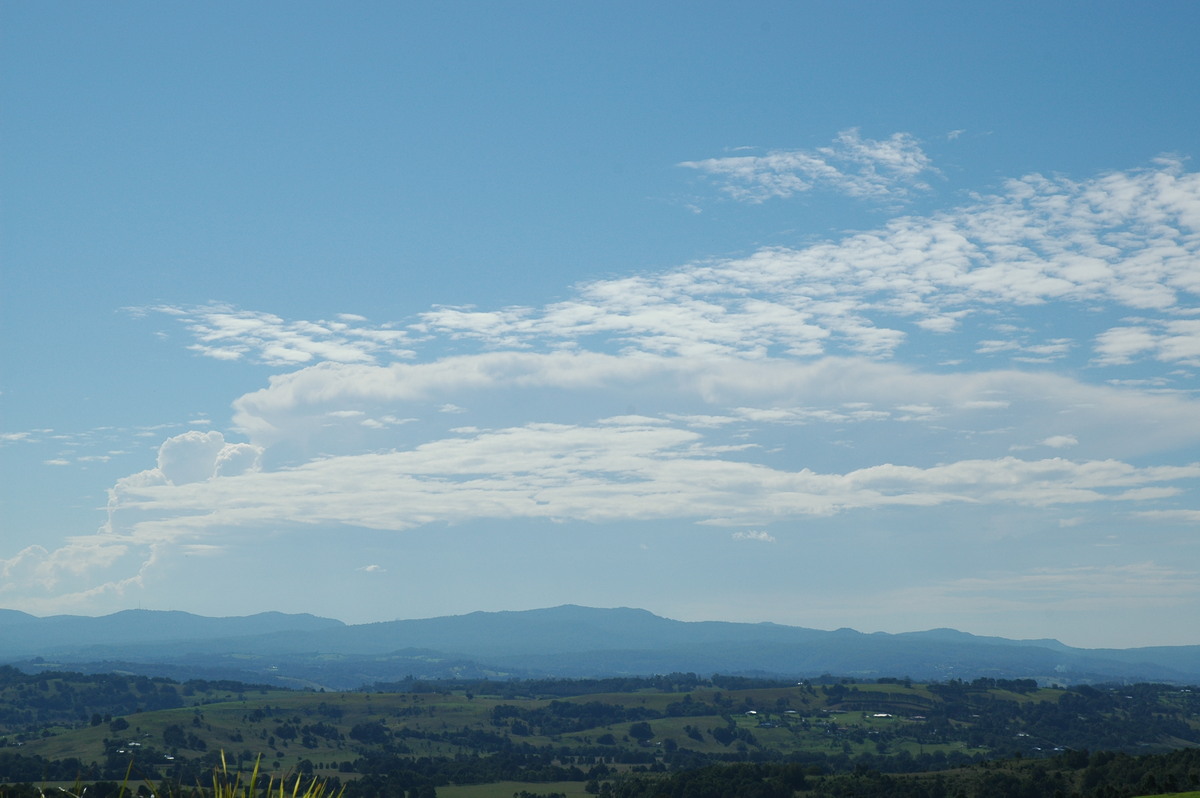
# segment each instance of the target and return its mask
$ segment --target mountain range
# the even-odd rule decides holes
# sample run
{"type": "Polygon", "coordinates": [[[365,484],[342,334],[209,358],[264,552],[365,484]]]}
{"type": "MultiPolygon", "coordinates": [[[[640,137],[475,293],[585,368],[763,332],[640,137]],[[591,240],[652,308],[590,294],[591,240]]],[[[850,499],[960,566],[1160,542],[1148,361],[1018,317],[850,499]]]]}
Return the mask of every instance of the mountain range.
{"type": "Polygon", "coordinates": [[[453,678],[578,678],[651,675],[675,672],[804,678],[828,674],[858,678],[905,677],[921,680],[992,678],[1033,678],[1045,683],[1149,681],[1200,684],[1200,645],[1122,649],[1080,649],[1052,640],[1019,640],[979,636],[949,629],[896,634],[819,630],[768,623],[682,622],[632,608],[601,609],[566,605],[539,610],[494,612],[355,625],[307,614],[262,613],[248,616],[215,618],[174,611],[129,610],[101,617],[69,616],[37,617],[13,610],[0,610],[0,662],[28,670],[120,671],[177,678],[233,679],[255,683],[329,689],[352,689],[381,682],[453,678]]]}

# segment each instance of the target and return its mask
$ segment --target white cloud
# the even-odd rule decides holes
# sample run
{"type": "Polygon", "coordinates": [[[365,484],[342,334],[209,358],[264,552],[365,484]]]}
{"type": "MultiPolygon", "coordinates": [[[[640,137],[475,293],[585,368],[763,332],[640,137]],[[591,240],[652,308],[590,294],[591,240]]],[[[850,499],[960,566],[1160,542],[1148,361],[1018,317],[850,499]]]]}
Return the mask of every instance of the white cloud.
{"type": "Polygon", "coordinates": [[[776,542],[775,538],[764,530],[745,530],[732,533],[732,539],[738,541],[752,541],[770,543],[776,542]]]}
{"type": "Polygon", "coordinates": [[[961,320],[971,313],[967,310],[959,310],[917,320],[914,325],[926,331],[937,333],[947,333],[955,331],[959,326],[961,320]]]}
{"type": "MultiPolygon", "coordinates": [[[[208,356],[252,360],[287,369],[320,363],[381,364],[414,358],[413,346],[441,339],[476,343],[488,352],[570,347],[683,357],[808,358],[839,354],[885,358],[903,354],[915,337],[927,334],[979,335],[963,326],[972,319],[998,313],[1014,318],[1053,301],[1069,319],[1072,335],[1046,333],[1042,325],[994,325],[1004,336],[978,336],[976,351],[1010,358],[1017,363],[1045,363],[1069,357],[1079,336],[1094,339],[1097,364],[1120,365],[1145,357],[1187,365],[1200,364],[1200,320],[1177,317],[1192,310],[1200,287],[1195,264],[1200,256],[1200,175],[1184,172],[1180,163],[1166,160],[1149,169],[1109,173],[1081,182],[1033,175],[1007,182],[1000,194],[976,197],[967,205],[925,217],[899,216],[878,229],[800,248],[766,247],[743,257],[694,263],[664,272],[595,281],[578,286],[573,297],[539,308],[434,307],[407,329],[372,325],[348,313],[332,321],[288,321],[271,314],[217,305],[195,307],[163,306],[134,310],[142,315],[155,311],[178,319],[195,337],[194,349],[208,356]],[[1155,313],[1123,326],[1106,328],[1098,305],[1155,313]]],[[[833,147],[807,154],[888,168],[898,175],[920,174],[922,162],[908,137],[872,143],[847,133],[833,147]]]]}
{"type": "MultiPolygon", "coordinates": [[[[407,331],[374,327],[350,313],[329,322],[294,321],[224,306],[153,308],[185,324],[202,353],[287,368],[234,402],[234,429],[249,442],[228,443],[220,432],[194,430],[163,441],[154,467],[119,480],[110,493],[110,520],[98,534],[74,539],[54,551],[25,551],[2,565],[21,584],[58,585],[66,575],[101,574],[78,592],[125,589],[175,547],[214,554],[232,550],[249,531],[349,526],[394,532],[484,519],[582,522],[678,520],[737,528],[735,540],[773,542],[768,523],[884,508],[898,512],[938,506],[1052,508],[1118,503],[1166,521],[1190,518],[1154,503],[1193,489],[1199,475],[1200,405],[1187,391],[1156,392],[1166,379],[1186,383],[1184,373],[1103,386],[1086,382],[1098,369],[1055,374],[1035,366],[1076,356],[1074,341],[1095,340],[1096,362],[1108,368],[1193,363],[1198,322],[1188,317],[1200,289],[1195,267],[1200,250],[1200,181],[1173,164],[1078,182],[1032,176],[1008,183],[1002,193],[932,217],[901,217],[876,230],[802,248],[775,247],[662,272],[587,282],[562,301],[539,308],[434,308],[407,331]],[[455,340],[457,354],[416,360],[406,347],[455,340]],[[1072,453],[1072,459],[1004,456],[1031,443],[1072,453]],[[953,356],[974,350],[1012,361],[990,371],[953,356]],[[930,357],[937,370],[900,360],[911,351],[923,355],[929,342],[949,350],[930,357]]],[[[891,157],[875,142],[846,139],[838,157],[873,174],[917,175],[900,141],[891,157]]]]}
{"type": "MultiPolygon", "coordinates": [[[[1092,309],[1098,305],[1175,314],[1193,305],[1200,291],[1195,264],[1200,256],[1200,177],[1171,162],[1155,169],[1107,174],[1082,183],[1033,175],[1008,182],[1000,195],[978,197],[972,204],[928,217],[899,217],[876,230],[802,248],[767,247],[745,257],[692,264],[667,272],[592,282],[579,287],[575,297],[538,309],[520,307],[488,312],[462,308],[434,308],[414,328],[423,334],[477,340],[488,347],[524,348],[594,337],[629,351],[692,357],[815,357],[833,353],[893,357],[918,332],[946,333],[980,312],[1019,314],[1054,301],[1075,328],[1094,328],[1101,362],[1127,362],[1132,356],[1150,352],[1161,359],[1190,364],[1199,356],[1197,320],[1163,318],[1156,334],[1147,323],[1124,331],[1103,331],[1092,309]]],[[[1068,356],[1077,336],[1053,335],[1037,338],[1031,325],[1017,337],[981,339],[978,346],[983,352],[1008,352],[1019,362],[1043,362],[1068,356]]]]}
{"type": "Polygon", "coordinates": [[[221,546],[206,544],[188,544],[180,547],[181,552],[186,556],[205,557],[214,557],[219,556],[225,553],[226,548],[221,546]]]}
{"type": "Polygon", "coordinates": [[[225,443],[221,433],[213,431],[208,433],[190,432],[168,439],[159,447],[157,469],[168,483],[177,485],[209,479],[214,475],[216,462],[224,447],[225,443]]]}
{"type": "Polygon", "coordinates": [[[204,306],[157,306],[126,309],[137,317],[159,312],[174,317],[184,325],[197,341],[188,348],[205,356],[223,360],[251,360],[273,366],[287,367],[322,361],[354,363],[373,362],[379,357],[394,358],[411,356],[407,332],[387,327],[365,326],[366,318],[352,314],[339,314],[337,321],[287,321],[273,314],[238,309],[228,305],[211,304],[204,306]]]}
{"type": "Polygon", "coordinates": [[[899,132],[884,140],[864,139],[856,128],[840,132],[832,145],[814,150],[773,151],[761,156],[734,156],[682,162],[680,166],[697,170],[720,181],[722,190],[736,200],[758,203],[816,189],[832,190],[852,197],[897,199],[905,197],[914,191],[928,190],[928,186],[920,179],[923,174],[936,171],[914,137],[899,132]]]}
{"type": "Polygon", "coordinates": [[[1200,464],[1138,468],[1118,461],[1024,460],[1008,457],[991,460],[966,460],[925,468],[891,464],[863,467],[843,474],[783,470],[754,463],[720,459],[722,447],[711,447],[695,432],[630,418],[626,423],[604,423],[593,426],[534,424],[433,441],[411,450],[324,458],[276,472],[250,472],[239,477],[171,485],[153,480],[126,481],[112,507],[113,529],[138,540],[159,540],[208,528],[277,523],[303,524],[324,523],[399,530],[436,522],[515,518],[589,521],[688,518],[698,522],[742,524],[884,506],[929,506],[950,503],[1018,503],[1028,506],[1142,500],[1176,493],[1176,483],[1200,478],[1200,464]]]}
{"type": "Polygon", "coordinates": [[[212,477],[228,477],[258,471],[261,466],[262,448],[245,442],[234,444],[225,444],[214,459],[212,477]]]}
{"type": "Polygon", "coordinates": [[[1200,366],[1200,320],[1192,319],[1144,320],[1143,324],[1111,328],[1097,335],[1095,347],[1097,364],[1107,366],[1131,363],[1140,356],[1150,356],[1159,361],[1170,363],[1174,362],[1192,366],[1200,366]]]}
{"type": "Polygon", "coordinates": [[[588,403],[622,406],[647,402],[673,409],[689,407],[694,412],[665,415],[698,430],[705,427],[683,419],[697,414],[713,429],[728,425],[713,420],[730,418],[759,425],[805,425],[896,421],[957,426],[966,432],[996,426],[1010,427],[1013,441],[1041,441],[1059,435],[1067,418],[1077,439],[1089,441],[1088,454],[1125,457],[1200,443],[1200,407],[1186,395],[1156,394],[1130,388],[1090,385],[1068,376],[1010,370],[942,374],[859,358],[804,360],[622,356],[583,352],[501,352],[451,357],[423,364],[394,364],[388,367],[323,364],[272,378],[269,386],[235,400],[235,424],[254,444],[269,447],[280,441],[305,439],[319,451],[338,451],[338,440],[322,432],[327,411],[340,407],[433,409],[452,399],[474,406],[520,407],[527,395],[552,392],[564,399],[556,406],[562,420],[589,424],[588,403]]]}
{"type": "Polygon", "coordinates": [[[722,458],[728,448],[708,445],[699,432],[675,428],[658,420],[627,416],[589,426],[536,423],[432,441],[409,450],[319,458],[295,467],[268,472],[247,467],[236,475],[220,475],[214,465],[219,453],[238,447],[189,432],[164,444],[162,458],[172,479],[156,468],[122,479],[111,493],[108,523],[95,535],[76,538],[53,552],[27,550],[2,566],[15,585],[57,586],[67,577],[87,590],[124,589],[140,580],[165,550],[182,547],[232,547],[249,530],[348,526],[397,532],[430,524],[492,519],[594,522],[687,519],[701,524],[755,528],[733,534],[735,539],[770,542],[764,523],[878,508],[917,508],[947,505],[1074,506],[1115,502],[1137,504],[1178,493],[1180,485],[1200,479],[1200,465],[1139,467],[1113,460],[1020,459],[962,460],[929,467],[883,464],[837,473],[785,469],[722,458]],[[112,573],[123,563],[137,573],[96,583],[85,576],[112,573]]]}

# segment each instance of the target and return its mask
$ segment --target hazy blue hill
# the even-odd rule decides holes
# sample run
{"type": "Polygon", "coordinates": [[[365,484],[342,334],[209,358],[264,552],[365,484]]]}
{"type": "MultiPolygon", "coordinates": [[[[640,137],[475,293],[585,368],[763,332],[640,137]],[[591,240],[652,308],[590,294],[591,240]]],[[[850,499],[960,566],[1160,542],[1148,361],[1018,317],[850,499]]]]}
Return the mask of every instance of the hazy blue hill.
{"type": "Polygon", "coordinates": [[[37,617],[20,611],[5,609],[0,609],[0,630],[11,626],[35,622],[39,620],[37,617]]]}
{"type": "Polygon", "coordinates": [[[184,641],[208,641],[221,638],[263,635],[279,632],[314,632],[345,625],[340,621],[304,614],[291,615],[274,612],[239,617],[215,618],[176,611],[128,610],[100,617],[62,615],[39,618],[30,615],[11,623],[0,620],[0,655],[10,659],[17,656],[43,656],[75,652],[96,647],[172,646],[184,641]]]}
{"type": "Polygon", "coordinates": [[[735,637],[706,641],[663,643],[660,647],[623,650],[582,649],[569,653],[546,653],[491,657],[493,663],[531,671],[588,673],[588,669],[606,668],[609,673],[660,673],[684,669],[700,673],[833,674],[870,678],[886,676],[909,676],[919,679],[975,678],[981,676],[1000,678],[1029,678],[1096,681],[1125,679],[1135,672],[1143,679],[1169,681],[1192,681],[1200,677],[1200,649],[1192,649],[1190,665],[1171,667],[1145,657],[1133,659],[1132,663],[1062,646],[1049,648],[1007,640],[999,644],[980,642],[969,636],[935,642],[919,636],[863,634],[848,629],[831,632],[801,631],[805,633],[791,637],[755,628],[739,630],[735,637]]]}
{"type": "Polygon", "coordinates": [[[938,628],[919,632],[897,633],[896,637],[910,638],[946,642],[977,642],[998,645],[1036,647],[1062,651],[1071,649],[1056,639],[1013,639],[991,636],[980,636],[948,628],[938,628]]]}
{"type": "Polygon", "coordinates": [[[40,656],[68,668],[74,662],[94,670],[119,662],[142,673],[156,663],[176,676],[190,669],[205,679],[221,673],[240,680],[350,688],[414,674],[421,678],[445,678],[466,674],[535,677],[596,677],[674,672],[815,676],[825,673],[857,677],[908,676],[919,680],[988,677],[1073,681],[1130,681],[1200,682],[1200,646],[1110,650],[1075,649],[1055,640],[1011,640],[942,629],[900,634],[864,634],[851,629],[824,631],[769,623],[681,622],[633,608],[601,609],[566,605],[527,611],[491,612],[355,625],[309,615],[262,614],[235,618],[208,618],[180,612],[128,611],[98,618],[59,616],[41,619],[10,611],[0,612],[0,662],[18,662],[40,656]]]}
{"type": "Polygon", "coordinates": [[[385,653],[399,647],[414,647],[492,657],[520,656],[534,652],[540,655],[571,654],[583,651],[612,651],[689,645],[750,643],[766,640],[801,642],[828,633],[800,628],[774,625],[715,622],[683,622],[659,617],[645,610],[625,608],[599,609],[566,605],[559,607],[518,612],[476,612],[465,615],[416,620],[404,620],[349,627],[321,637],[323,641],[336,642],[338,649],[360,653],[385,653]]]}
{"type": "Polygon", "coordinates": [[[1177,670],[1195,673],[1200,672],[1200,646],[1176,646],[1174,647],[1147,647],[1131,649],[1099,649],[1089,650],[1092,654],[1131,666],[1147,663],[1153,663],[1177,670]]]}

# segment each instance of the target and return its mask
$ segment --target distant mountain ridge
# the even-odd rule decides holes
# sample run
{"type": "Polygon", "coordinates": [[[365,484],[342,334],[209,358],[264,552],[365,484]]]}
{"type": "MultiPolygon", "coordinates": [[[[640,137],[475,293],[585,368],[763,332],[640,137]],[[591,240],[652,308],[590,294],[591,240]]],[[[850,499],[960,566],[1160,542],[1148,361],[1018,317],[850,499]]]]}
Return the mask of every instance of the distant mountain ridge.
{"type": "Polygon", "coordinates": [[[942,629],[896,634],[865,634],[849,629],[826,631],[770,623],[682,622],[634,608],[602,609],[565,605],[528,611],[476,612],[463,615],[354,625],[312,615],[273,612],[217,619],[175,611],[129,610],[102,617],[56,616],[40,618],[13,610],[0,610],[0,662],[25,667],[128,671],[181,678],[224,678],[346,690],[375,682],[417,678],[597,677],[680,672],[797,676],[837,675],[867,678],[908,676],[916,679],[1033,678],[1043,681],[1154,681],[1200,684],[1200,646],[1078,650],[1055,640],[1013,640],[942,629]]]}
{"type": "Polygon", "coordinates": [[[345,625],[340,621],[310,615],[268,612],[247,616],[219,618],[202,616],[180,611],[127,610],[100,617],[62,615],[42,618],[11,610],[0,610],[0,658],[23,652],[32,652],[42,656],[59,652],[74,651],[86,646],[108,646],[207,640],[285,632],[310,632],[345,625]]]}

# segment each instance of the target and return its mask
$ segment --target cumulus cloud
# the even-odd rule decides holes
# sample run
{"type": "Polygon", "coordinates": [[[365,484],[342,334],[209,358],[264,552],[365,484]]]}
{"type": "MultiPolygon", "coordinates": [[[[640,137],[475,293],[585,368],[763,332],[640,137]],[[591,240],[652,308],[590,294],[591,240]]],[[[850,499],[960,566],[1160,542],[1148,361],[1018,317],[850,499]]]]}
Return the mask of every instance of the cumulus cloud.
{"type": "Polygon", "coordinates": [[[215,431],[204,433],[192,431],[167,439],[159,448],[157,463],[158,474],[169,484],[178,485],[207,480],[219,476],[233,476],[257,469],[262,451],[260,447],[245,443],[235,444],[226,443],[222,434],[215,431]]]}
{"type": "Polygon", "coordinates": [[[1127,364],[1142,356],[1149,356],[1160,362],[1184,364],[1190,366],[1200,366],[1200,319],[1158,319],[1145,321],[1141,324],[1110,328],[1097,335],[1095,344],[1096,362],[1105,366],[1127,364]]]}
{"type": "Polygon", "coordinates": [[[905,197],[914,191],[929,190],[921,176],[936,171],[915,138],[905,133],[897,133],[884,140],[864,139],[856,128],[840,133],[831,145],[813,150],[776,150],[763,155],[743,155],[682,162],[680,166],[700,171],[718,182],[722,191],[737,200],[758,203],[816,189],[830,190],[856,198],[893,199],[905,197]]]}
{"type": "MultiPolygon", "coordinates": [[[[235,481],[259,470],[262,448],[250,443],[228,443],[219,431],[201,432],[193,430],[168,438],[159,446],[155,467],[121,478],[109,491],[107,519],[95,534],[70,537],[61,547],[51,550],[38,546],[27,547],[11,559],[0,559],[0,596],[24,593],[23,604],[31,610],[59,611],[86,605],[86,601],[104,596],[119,596],[140,584],[146,572],[154,567],[166,547],[188,554],[214,555],[224,549],[187,530],[132,528],[124,523],[124,516],[139,505],[141,493],[149,489],[186,489],[214,482],[235,481]]],[[[141,511],[156,513],[153,507],[145,504],[141,511]]]]}

